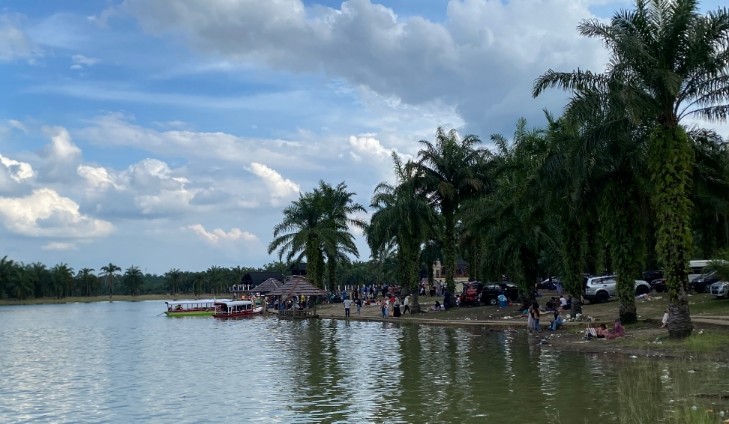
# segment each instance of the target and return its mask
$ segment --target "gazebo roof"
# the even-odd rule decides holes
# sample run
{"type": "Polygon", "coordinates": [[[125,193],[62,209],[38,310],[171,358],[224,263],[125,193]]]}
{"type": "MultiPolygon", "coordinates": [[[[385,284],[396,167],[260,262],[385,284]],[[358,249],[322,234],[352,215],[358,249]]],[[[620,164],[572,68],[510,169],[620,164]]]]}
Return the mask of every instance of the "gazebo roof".
{"type": "Polygon", "coordinates": [[[284,284],[281,281],[275,278],[269,278],[251,290],[258,292],[262,294],[268,294],[268,293],[276,290],[284,284]]]}
{"type": "Polygon", "coordinates": [[[269,295],[280,296],[305,295],[303,296],[327,295],[327,292],[314,286],[304,278],[300,277],[294,277],[289,280],[282,286],[277,289],[270,292],[269,295]]]}

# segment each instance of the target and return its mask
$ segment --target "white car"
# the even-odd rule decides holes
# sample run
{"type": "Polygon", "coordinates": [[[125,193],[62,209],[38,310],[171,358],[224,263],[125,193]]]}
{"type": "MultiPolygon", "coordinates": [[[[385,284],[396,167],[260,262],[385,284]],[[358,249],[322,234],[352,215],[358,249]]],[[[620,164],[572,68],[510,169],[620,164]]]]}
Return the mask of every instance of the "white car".
{"type": "MultiPolygon", "coordinates": [[[[611,276],[592,277],[587,280],[583,297],[593,303],[605,302],[616,295],[616,288],[617,284],[615,275],[609,275],[611,276]]],[[[651,292],[651,286],[646,280],[635,280],[635,291],[636,295],[645,294],[651,292]]]]}
{"type": "Polygon", "coordinates": [[[717,281],[710,286],[710,294],[718,298],[724,298],[729,296],[729,281],[717,281]]]}

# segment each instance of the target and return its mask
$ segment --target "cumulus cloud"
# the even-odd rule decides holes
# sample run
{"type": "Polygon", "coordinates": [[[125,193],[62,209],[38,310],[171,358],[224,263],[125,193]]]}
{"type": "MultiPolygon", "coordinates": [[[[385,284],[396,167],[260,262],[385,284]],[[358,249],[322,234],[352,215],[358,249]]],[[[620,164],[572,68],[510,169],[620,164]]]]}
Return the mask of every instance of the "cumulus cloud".
{"type": "Polygon", "coordinates": [[[64,127],[45,127],[43,129],[45,134],[51,138],[51,142],[46,146],[41,154],[41,162],[40,166],[42,171],[38,173],[44,180],[63,181],[67,181],[75,175],[75,171],[80,162],[82,155],[81,149],[73,143],[69,133],[64,127]]]}
{"type": "Polygon", "coordinates": [[[34,172],[31,165],[28,163],[15,160],[5,157],[0,154],[0,162],[5,168],[6,172],[4,172],[7,176],[17,182],[21,182],[22,181],[34,177],[34,172]]]}
{"type": "Polygon", "coordinates": [[[253,234],[238,228],[233,228],[227,232],[219,228],[214,229],[210,231],[206,230],[204,226],[200,224],[196,224],[190,225],[187,228],[192,231],[202,239],[211,244],[216,245],[223,242],[240,241],[244,241],[248,242],[253,241],[258,241],[258,237],[253,234]]]}
{"type": "Polygon", "coordinates": [[[71,199],[60,195],[56,191],[46,188],[42,188],[33,191],[29,196],[16,198],[0,197],[0,219],[8,230],[14,233],[31,237],[93,238],[106,236],[112,232],[114,228],[110,222],[97,219],[85,215],[80,212],[78,204],[71,199]]]}
{"type": "Polygon", "coordinates": [[[263,183],[270,191],[272,203],[278,204],[279,201],[290,198],[294,195],[300,192],[300,187],[292,181],[284,178],[276,171],[261,163],[253,162],[250,167],[250,171],[261,179],[263,183]]]}
{"type": "Polygon", "coordinates": [[[361,155],[373,156],[381,159],[389,157],[392,151],[387,149],[382,146],[379,140],[372,136],[366,135],[362,136],[349,136],[349,143],[353,150],[352,153],[356,160],[361,160],[361,155]]]}
{"type": "Polygon", "coordinates": [[[79,165],[77,168],[77,174],[86,181],[87,189],[94,191],[104,191],[110,188],[121,188],[120,186],[106,168],[86,165],[79,165]]]}
{"type": "MultiPolygon", "coordinates": [[[[400,17],[391,8],[365,0],[345,0],[338,9],[316,6],[308,8],[299,0],[282,0],[262,2],[255,0],[212,0],[202,3],[195,0],[177,0],[150,2],[142,0],[126,0],[121,9],[134,16],[148,32],[181,38],[202,51],[220,55],[231,60],[263,64],[276,69],[305,73],[325,72],[355,85],[363,85],[383,95],[391,95],[413,105],[439,100],[453,104],[470,125],[502,124],[506,108],[510,127],[524,111],[499,103],[503,97],[516,97],[523,104],[535,104],[530,95],[533,80],[549,68],[572,69],[577,66],[592,68],[604,65],[606,57],[598,42],[578,36],[575,27],[581,20],[592,17],[589,1],[559,0],[543,0],[537,8],[531,0],[492,1],[452,0],[447,5],[447,20],[436,22],[415,16],[400,17]]],[[[541,105],[529,108],[533,117],[540,114],[541,105]]]]}

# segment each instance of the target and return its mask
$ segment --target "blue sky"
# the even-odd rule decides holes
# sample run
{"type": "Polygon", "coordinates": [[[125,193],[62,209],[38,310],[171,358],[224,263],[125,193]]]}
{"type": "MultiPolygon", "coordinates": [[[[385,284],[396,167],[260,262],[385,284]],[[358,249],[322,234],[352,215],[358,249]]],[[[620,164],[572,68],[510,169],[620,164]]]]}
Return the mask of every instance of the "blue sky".
{"type": "MultiPolygon", "coordinates": [[[[197,271],[213,266],[259,266],[277,259],[266,253],[274,225],[282,219],[282,208],[322,180],[335,185],[344,180],[359,202],[367,206],[376,183],[392,178],[391,151],[408,157],[416,154],[421,139],[432,140],[438,125],[477,135],[486,141],[491,133],[511,134],[517,119],[524,116],[532,126],[543,125],[542,109],[560,113],[565,95],[554,91],[534,100],[530,96],[532,81],[545,70],[603,69],[608,55],[598,42],[580,37],[575,28],[582,19],[609,17],[614,11],[631,5],[624,0],[398,0],[379,3],[369,0],[303,2],[299,0],[125,0],[57,2],[59,1],[3,1],[0,17],[0,253],[18,261],[96,268],[110,262],[161,274],[172,268],[197,271]]],[[[370,256],[363,239],[358,238],[363,261],[370,256]]],[[[717,9],[718,0],[702,2],[702,9],[717,9]]],[[[728,126],[708,125],[728,137],[728,126]]]]}

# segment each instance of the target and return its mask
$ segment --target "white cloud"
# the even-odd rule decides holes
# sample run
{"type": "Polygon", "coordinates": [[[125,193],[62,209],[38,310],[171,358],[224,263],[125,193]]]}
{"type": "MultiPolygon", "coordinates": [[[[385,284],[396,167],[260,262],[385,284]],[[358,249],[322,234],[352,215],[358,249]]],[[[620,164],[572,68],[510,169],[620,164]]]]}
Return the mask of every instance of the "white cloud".
{"type": "Polygon", "coordinates": [[[97,58],[86,57],[85,55],[77,54],[72,56],[71,61],[72,59],[72,63],[69,69],[79,70],[84,68],[93,66],[101,62],[101,60],[97,58]]]}
{"type": "Polygon", "coordinates": [[[51,138],[51,143],[46,146],[41,154],[41,159],[39,176],[45,181],[67,181],[75,175],[75,170],[81,160],[82,154],[81,149],[72,142],[69,132],[64,127],[44,127],[43,130],[45,134],[51,138]]]}
{"type": "Polygon", "coordinates": [[[136,0],[126,0],[121,9],[134,16],[148,32],[182,39],[205,54],[241,63],[262,64],[271,68],[305,74],[322,72],[341,78],[356,86],[364,86],[384,96],[392,96],[414,106],[438,100],[454,106],[470,127],[488,128],[488,132],[509,129],[519,116],[539,117],[544,104],[560,109],[563,100],[561,96],[545,96],[536,105],[531,96],[531,87],[535,78],[550,68],[571,70],[578,66],[601,70],[608,56],[598,42],[578,36],[576,26],[582,20],[592,17],[590,1],[560,0],[512,0],[508,2],[478,0],[452,0],[448,3],[446,20],[436,22],[415,16],[401,17],[388,7],[365,0],[344,1],[339,9],[316,6],[309,9],[299,0],[284,0],[261,2],[257,0],[212,0],[202,3],[195,0],[177,0],[172,8],[169,2],[136,0]],[[499,103],[503,97],[518,98],[520,105],[532,105],[526,111],[499,103]]]}
{"type": "Polygon", "coordinates": [[[31,165],[29,163],[21,162],[5,157],[0,154],[0,164],[4,165],[6,171],[1,174],[6,174],[12,179],[16,182],[20,182],[31,178],[35,175],[31,165]]]}
{"type": "Polygon", "coordinates": [[[270,190],[271,202],[273,204],[279,204],[280,201],[291,198],[291,197],[300,192],[300,187],[292,181],[284,178],[276,171],[261,163],[253,162],[250,166],[250,171],[261,179],[266,187],[270,190]]]}
{"type": "Polygon", "coordinates": [[[73,243],[59,242],[51,242],[42,246],[41,249],[48,251],[63,251],[76,250],[77,246],[73,243]]]}
{"type": "Polygon", "coordinates": [[[34,57],[39,55],[40,51],[36,45],[17,23],[15,16],[1,15],[0,18],[0,62],[5,62],[14,61],[20,59],[25,59],[32,61],[34,57]]]}
{"type": "Polygon", "coordinates": [[[374,156],[381,159],[390,157],[392,151],[385,148],[381,145],[380,141],[372,136],[366,135],[362,136],[349,136],[349,143],[357,160],[361,160],[360,155],[374,156]]]}
{"type": "Polygon", "coordinates": [[[86,181],[88,190],[104,191],[109,188],[121,188],[120,185],[115,182],[113,176],[103,167],[97,167],[85,165],[79,165],[77,168],[77,174],[86,181]]]}
{"type": "Polygon", "coordinates": [[[53,190],[46,188],[42,188],[33,191],[29,196],[17,198],[0,197],[0,218],[7,229],[17,234],[32,237],[94,238],[106,236],[112,232],[114,228],[111,223],[84,215],[79,211],[79,205],[69,198],[61,196],[53,190]]]}
{"type": "Polygon", "coordinates": [[[186,227],[191,230],[202,239],[211,244],[216,245],[223,242],[240,241],[250,242],[253,241],[258,241],[258,237],[253,234],[238,228],[233,228],[227,232],[219,228],[214,229],[211,231],[206,230],[204,226],[200,224],[195,224],[186,227]]]}

